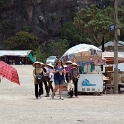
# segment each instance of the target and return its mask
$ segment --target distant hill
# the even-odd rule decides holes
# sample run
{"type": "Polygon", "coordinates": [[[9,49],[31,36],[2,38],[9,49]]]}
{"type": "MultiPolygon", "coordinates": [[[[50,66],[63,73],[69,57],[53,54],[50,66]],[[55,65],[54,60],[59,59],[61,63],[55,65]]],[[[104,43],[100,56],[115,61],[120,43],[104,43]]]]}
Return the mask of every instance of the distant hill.
{"type": "MultiPolygon", "coordinates": [[[[64,23],[72,21],[74,17],[76,12],[80,10],[81,8],[86,7],[87,7],[92,4],[96,4],[102,7],[110,5],[112,5],[112,1],[110,0],[102,0],[104,1],[98,0],[31,0],[10,0],[12,1],[8,0],[6,3],[6,0],[1,0],[0,3],[0,49],[4,48],[4,40],[8,39],[9,37],[14,35],[15,33],[20,31],[22,30],[26,30],[32,32],[34,32],[38,38],[41,45],[48,41],[50,40],[48,39],[56,39],[60,38],[60,30],[62,27],[64,23]]],[[[123,0],[119,0],[119,4],[122,4],[123,0]]]]}

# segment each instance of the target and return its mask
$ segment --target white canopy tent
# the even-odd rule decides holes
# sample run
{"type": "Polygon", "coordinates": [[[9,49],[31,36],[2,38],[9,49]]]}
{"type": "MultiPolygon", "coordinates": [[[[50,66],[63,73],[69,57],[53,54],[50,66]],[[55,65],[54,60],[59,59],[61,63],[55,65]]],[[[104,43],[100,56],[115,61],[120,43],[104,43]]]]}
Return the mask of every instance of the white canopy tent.
{"type": "Polygon", "coordinates": [[[102,60],[102,50],[93,45],[87,44],[79,44],[75,46],[74,46],[67,50],[61,58],[63,59],[63,62],[67,62],[65,61],[69,60],[77,62],[80,62],[85,61],[83,62],[88,62],[92,60],[92,61],[97,60],[102,60]]]}
{"type": "Polygon", "coordinates": [[[0,50],[0,57],[5,56],[15,56],[26,57],[30,54],[32,50],[0,50]]]}
{"type": "Polygon", "coordinates": [[[16,63],[20,64],[19,63],[19,61],[25,64],[32,63],[30,62],[35,62],[36,61],[33,56],[32,51],[33,50],[0,50],[0,60],[3,61],[4,61],[9,64],[16,63]]]}

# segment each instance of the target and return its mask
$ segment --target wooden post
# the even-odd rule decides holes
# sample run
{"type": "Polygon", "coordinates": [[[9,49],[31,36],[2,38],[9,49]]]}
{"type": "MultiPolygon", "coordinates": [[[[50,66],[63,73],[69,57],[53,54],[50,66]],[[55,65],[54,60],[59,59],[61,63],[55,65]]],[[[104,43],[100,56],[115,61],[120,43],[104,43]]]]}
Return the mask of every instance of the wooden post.
{"type": "Polygon", "coordinates": [[[114,23],[115,27],[114,32],[115,30],[114,34],[115,32],[114,39],[114,93],[117,94],[118,92],[118,38],[117,34],[118,24],[118,0],[115,0],[114,3],[114,23]]]}
{"type": "Polygon", "coordinates": [[[27,64],[27,55],[26,57],[26,66],[27,64]]]}

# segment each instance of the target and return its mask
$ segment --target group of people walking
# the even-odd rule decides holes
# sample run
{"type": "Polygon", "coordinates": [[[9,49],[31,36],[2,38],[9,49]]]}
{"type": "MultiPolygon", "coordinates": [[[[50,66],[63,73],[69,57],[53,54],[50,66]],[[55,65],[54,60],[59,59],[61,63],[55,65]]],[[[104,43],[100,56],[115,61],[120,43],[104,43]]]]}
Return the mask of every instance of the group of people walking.
{"type": "MultiPolygon", "coordinates": [[[[33,71],[34,82],[35,90],[35,95],[36,99],[41,98],[41,96],[43,93],[43,84],[45,85],[46,95],[45,97],[49,97],[50,89],[52,93],[51,95],[52,99],[54,99],[56,91],[59,89],[59,91],[60,99],[63,100],[62,94],[63,90],[63,86],[64,82],[71,83],[69,82],[73,82],[74,86],[74,88],[72,90],[74,89],[75,96],[77,99],[77,85],[79,76],[78,65],[75,63],[70,62],[72,61],[68,61],[64,64],[66,65],[65,67],[60,59],[59,58],[54,66],[50,63],[51,64],[46,64],[46,65],[43,63],[36,61],[38,62],[33,63],[34,70],[33,71]],[[38,74],[42,75],[42,81],[40,84],[37,80],[37,76],[38,74]],[[54,89],[53,87],[53,81],[55,85],[54,89]]],[[[73,94],[69,94],[68,92],[68,96],[71,97],[73,97],[73,94]]]]}

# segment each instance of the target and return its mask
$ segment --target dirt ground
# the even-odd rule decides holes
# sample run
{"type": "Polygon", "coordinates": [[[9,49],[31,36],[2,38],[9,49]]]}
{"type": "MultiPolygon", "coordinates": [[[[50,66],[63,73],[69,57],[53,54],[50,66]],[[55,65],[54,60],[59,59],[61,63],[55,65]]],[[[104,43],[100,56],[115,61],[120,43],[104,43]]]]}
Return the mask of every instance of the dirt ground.
{"type": "Polygon", "coordinates": [[[124,124],[124,94],[120,94],[114,95],[115,94],[107,95],[105,94],[100,96],[86,95],[80,95],[79,98],[72,98],[70,99],[64,96],[66,98],[63,100],[59,100],[59,97],[57,93],[54,100],[53,100],[49,97],[45,97],[44,98],[45,94],[43,95],[42,99],[40,99],[36,100],[34,96],[34,89],[33,78],[32,74],[33,68],[31,65],[14,65],[14,66],[18,71],[19,76],[21,85],[18,85],[9,81],[3,78],[0,84],[0,124],[58,124],[110,124],[124,124]]]}

